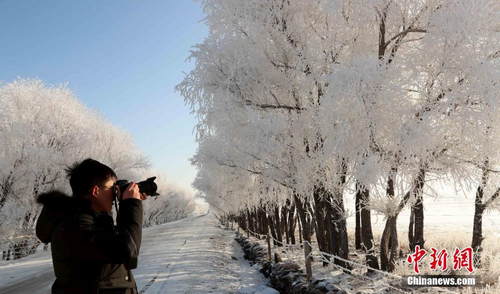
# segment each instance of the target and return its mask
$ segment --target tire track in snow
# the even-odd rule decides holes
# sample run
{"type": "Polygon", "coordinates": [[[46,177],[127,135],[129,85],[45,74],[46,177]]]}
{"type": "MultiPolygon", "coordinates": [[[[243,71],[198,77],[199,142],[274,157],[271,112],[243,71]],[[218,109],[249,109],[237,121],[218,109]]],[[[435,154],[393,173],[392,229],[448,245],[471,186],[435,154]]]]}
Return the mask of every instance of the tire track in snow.
{"type": "MultiPolygon", "coordinates": [[[[139,291],[139,294],[143,294],[154,284],[158,277],[163,271],[159,272],[157,272],[155,276],[139,291]]],[[[171,275],[171,266],[170,268],[171,263],[168,263],[165,267],[164,271],[165,270],[169,270],[167,275],[164,277],[167,278],[171,275]]],[[[185,240],[183,244],[177,251],[177,253],[179,253],[187,242],[187,240],[185,240]]]]}
{"type": "Polygon", "coordinates": [[[46,289],[50,289],[51,284],[54,279],[54,274],[52,270],[47,271],[33,277],[29,277],[12,284],[0,288],[0,293],[4,294],[8,294],[31,293],[31,294],[38,293],[46,293],[46,289]]]}
{"type": "MultiPolygon", "coordinates": [[[[211,293],[224,294],[235,293],[241,288],[263,283],[263,277],[244,260],[242,250],[234,240],[234,233],[223,229],[212,214],[206,214],[144,229],[138,268],[133,270],[137,285],[138,293],[149,294],[206,294],[211,293]],[[231,258],[234,254],[238,259],[231,258]]],[[[0,264],[0,293],[16,293],[43,294],[50,293],[50,286],[54,280],[50,252],[40,256],[30,257],[7,264],[0,264]],[[16,277],[15,281],[8,281],[8,275],[16,277]]]]}
{"type": "MultiPolygon", "coordinates": [[[[153,285],[160,273],[159,272],[139,291],[139,294],[143,294],[144,293],[153,285]]],[[[166,269],[168,269],[170,266],[170,264],[167,264],[165,268],[166,269]]]]}

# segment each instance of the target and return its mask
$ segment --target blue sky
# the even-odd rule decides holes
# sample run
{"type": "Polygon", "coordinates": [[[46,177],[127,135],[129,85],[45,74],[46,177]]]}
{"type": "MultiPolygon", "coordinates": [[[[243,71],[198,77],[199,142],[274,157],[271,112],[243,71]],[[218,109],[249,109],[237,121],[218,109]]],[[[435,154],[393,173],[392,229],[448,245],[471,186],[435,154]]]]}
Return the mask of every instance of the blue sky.
{"type": "Polygon", "coordinates": [[[154,167],[165,172],[170,180],[184,187],[189,187],[195,175],[195,170],[188,161],[196,149],[193,132],[194,120],[182,98],[174,89],[193,65],[185,61],[192,46],[203,41],[207,34],[207,29],[202,20],[204,16],[199,1],[183,0],[92,0],[78,1],[56,0],[2,0],[0,4],[0,82],[10,82],[18,77],[29,78],[38,78],[49,84],[66,83],[85,105],[100,112],[108,121],[132,134],[137,145],[149,158],[154,167]]]}

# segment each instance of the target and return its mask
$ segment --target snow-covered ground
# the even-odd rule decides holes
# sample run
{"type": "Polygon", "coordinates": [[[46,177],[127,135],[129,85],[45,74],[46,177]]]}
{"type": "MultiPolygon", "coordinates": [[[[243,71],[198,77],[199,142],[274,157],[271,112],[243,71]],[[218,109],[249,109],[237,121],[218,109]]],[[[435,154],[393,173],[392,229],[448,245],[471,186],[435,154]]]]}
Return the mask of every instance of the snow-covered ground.
{"type": "MultiPolygon", "coordinates": [[[[234,232],[221,227],[212,213],[208,213],[203,215],[190,217],[185,219],[144,229],[143,240],[138,268],[133,271],[140,293],[246,293],[277,293],[263,285],[267,282],[260,273],[249,265],[243,258],[243,252],[234,239],[234,232]]],[[[0,293],[28,293],[32,294],[43,293],[50,293],[50,287],[54,279],[51,260],[49,252],[42,252],[35,255],[15,261],[0,263],[0,293]]]]}

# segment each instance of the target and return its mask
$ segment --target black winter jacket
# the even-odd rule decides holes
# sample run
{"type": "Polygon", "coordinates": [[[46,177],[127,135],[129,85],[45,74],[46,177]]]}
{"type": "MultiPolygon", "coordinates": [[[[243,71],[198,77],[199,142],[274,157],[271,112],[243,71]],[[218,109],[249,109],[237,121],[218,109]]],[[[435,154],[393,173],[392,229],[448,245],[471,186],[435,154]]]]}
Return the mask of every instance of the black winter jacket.
{"type": "Polygon", "coordinates": [[[52,293],[71,293],[75,294],[84,293],[137,293],[135,280],[130,270],[137,267],[137,260],[141,242],[143,213],[141,201],[136,199],[128,199],[121,201],[117,222],[115,227],[110,213],[98,213],[91,210],[89,204],[57,191],[41,194],[38,198],[38,202],[44,205],[36,225],[36,235],[44,243],[51,243],[53,266],[56,278],[52,288],[52,293]]]}

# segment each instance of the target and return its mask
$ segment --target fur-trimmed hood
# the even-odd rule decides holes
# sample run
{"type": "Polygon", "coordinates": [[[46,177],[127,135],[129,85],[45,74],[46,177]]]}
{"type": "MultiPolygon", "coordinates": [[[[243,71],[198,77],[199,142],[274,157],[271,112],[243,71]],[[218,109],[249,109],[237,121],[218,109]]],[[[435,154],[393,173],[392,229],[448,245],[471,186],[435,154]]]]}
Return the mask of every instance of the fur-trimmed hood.
{"type": "Polygon", "coordinates": [[[58,224],[67,216],[73,214],[78,207],[81,207],[81,202],[74,198],[60,191],[56,190],[40,194],[37,198],[37,202],[43,205],[43,208],[37,221],[36,228],[36,235],[42,242],[46,244],[50,242],[52,233],[58,224]]]}
{"type": "Polygon", "coordinates": [[[74,198],[60,191],[56,190],[53,190],[48,192],[38,195],[37,200],[36,198],[37,203],[44,205],[50,206],[56,208],[67,208],[68,206],[72,206],[74,201],[74,198]]]}

